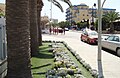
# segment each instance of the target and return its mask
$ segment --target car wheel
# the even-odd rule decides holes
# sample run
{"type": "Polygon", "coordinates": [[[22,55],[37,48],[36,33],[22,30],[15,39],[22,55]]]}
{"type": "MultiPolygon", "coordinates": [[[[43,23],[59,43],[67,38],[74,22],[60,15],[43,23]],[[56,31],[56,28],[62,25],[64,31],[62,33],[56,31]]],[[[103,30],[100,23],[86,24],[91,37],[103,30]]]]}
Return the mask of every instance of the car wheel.
{"type": "Polygon", "coordinates": [[[83,41],[82,37],[81,40],[82,41],[83,41]]]}
{"type": "Polygon", "coordinates": [[[81,41],[85,42],[84,41],[84,40],[81,36],[81,41]]]}
{"type": "Polygon", "coordinates": [[[120,48],[118,48],[117,51],[117,55],[120,56],[120,48]]]}
{"type": "Polygon", "coordinates": [[[87,43],[90,44],[90,40],[88,38],[87,43]]]}

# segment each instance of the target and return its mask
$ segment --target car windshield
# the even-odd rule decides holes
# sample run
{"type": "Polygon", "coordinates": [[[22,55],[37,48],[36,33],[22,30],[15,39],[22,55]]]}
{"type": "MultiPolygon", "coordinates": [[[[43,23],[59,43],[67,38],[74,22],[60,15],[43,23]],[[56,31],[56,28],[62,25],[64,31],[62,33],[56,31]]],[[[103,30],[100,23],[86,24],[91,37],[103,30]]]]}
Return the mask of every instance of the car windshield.
{"type": "Polygon", "coordinates": [[[98,33],[96,32],[90,32],[89,35],[98,35],[98,33]]]}

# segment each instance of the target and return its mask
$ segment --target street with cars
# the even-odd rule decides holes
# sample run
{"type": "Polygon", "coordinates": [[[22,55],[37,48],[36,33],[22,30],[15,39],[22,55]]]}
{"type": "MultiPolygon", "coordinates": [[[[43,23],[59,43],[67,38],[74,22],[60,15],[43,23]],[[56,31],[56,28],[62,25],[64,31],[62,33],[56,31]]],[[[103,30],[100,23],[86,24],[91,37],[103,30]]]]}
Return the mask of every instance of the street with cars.
{"type": "MultiPolygon", "coordinates": [[[[43,40],[51,40],[60,41],[64,41],[74,50],[79,54],[81,58],[87,62],[89,64],[90,64],[93,69],[98,69],[98,64],[97,60],[98,48],[97,44],[95,45],[90,44],[86,42],[81,41],[81,38],[80,37],[82,33],[82,31],[77,31],[73,30],[75,31],[66,31],[66,32],[65,36],[64,34],[53,35],[55,34],[48,35],[50,34],[43,34],[42,36],[43,40]]],[[[102,59],[103,73],[105,78],[119,78],[120,70],[120,57],[116,55],[110,53],[109,50],[102,50],[102,59]]],[[[105,39],[110,35],[106,35],[102,38],[105,39]]]]}
{"type": "MultiPolygon", "coordinates": [[[[101,36],[102,40],[101,38],[101,44],[102,48],[103,48],[116,52],[112,54],[117,54],[115,55],[120,56],[120,34],[102,34],[101,36]]],[[[81,36],[80,37],[81,41],[86,42],[89,44],[97,44],[98,42],[98,35],[97,31],[88,29],[87,28],[83,30],[82,31],[81,36]]]]}

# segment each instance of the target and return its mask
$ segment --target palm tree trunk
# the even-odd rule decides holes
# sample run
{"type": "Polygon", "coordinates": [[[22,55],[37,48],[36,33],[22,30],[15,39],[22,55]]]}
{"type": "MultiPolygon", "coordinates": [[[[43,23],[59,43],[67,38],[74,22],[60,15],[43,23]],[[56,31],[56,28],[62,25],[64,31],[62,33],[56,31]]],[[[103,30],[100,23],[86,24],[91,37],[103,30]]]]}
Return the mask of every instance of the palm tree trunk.
{"type": "Polygon", "coordinates": [[[38,25],[39,35],[39,39],[38,37],[39,41],[39,46],[43,45],[42,44],[42,30],[41,32],[42,28],[41,30],[41,23],[40,25],[41,19],[41,15],[40,17],[41,12],[39,11],[37,12],[38,18],[38,25]]]}
{"type": "Polygon", "coordinates": [[[42,44],[42,38],[41,25],[41,12],[43,4],[42,0],[37,0],[37,14],[38,20],[37,18],[38,24],[38,29],[39,33],[38,31],[39,36],[38,40],[39,38],[39,46],[43,45],[42,44]]]}
{"type": "Polygon", "coordinates": [[[7,35],[7,39],[8,55],[7,54],[8,58],[8,60],[7,58],[8,64],[7,77],[5,78],[32,78],[31,72],[30,55],[30,34],[29,30],[30,26],[29,17],[29,0],[6,0],[6,19],[7,35]]]}
{"type": "Polygon", "coordinates": [[[110,24],[110,33],[114,33],[114,25],[112,21],[110,24]]]}
{"type": "Polygon", "coordinates": [[[32,56],[37,55],[38,51],[38,45],[39,47],[38,42],[38,29],[37,16],[37,0],[30,0],[30,30],[31,44],[31,54],[32,56]]]}

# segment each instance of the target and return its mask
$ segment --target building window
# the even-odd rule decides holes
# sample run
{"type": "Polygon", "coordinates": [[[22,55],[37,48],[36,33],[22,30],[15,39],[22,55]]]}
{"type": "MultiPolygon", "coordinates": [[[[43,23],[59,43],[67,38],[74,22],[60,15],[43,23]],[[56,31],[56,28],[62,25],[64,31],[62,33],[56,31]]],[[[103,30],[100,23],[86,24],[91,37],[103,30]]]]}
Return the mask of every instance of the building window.
{"type": "Polygon", "coordinates": [[[80,8],[83,9],[83,7],[80,8]]]}

